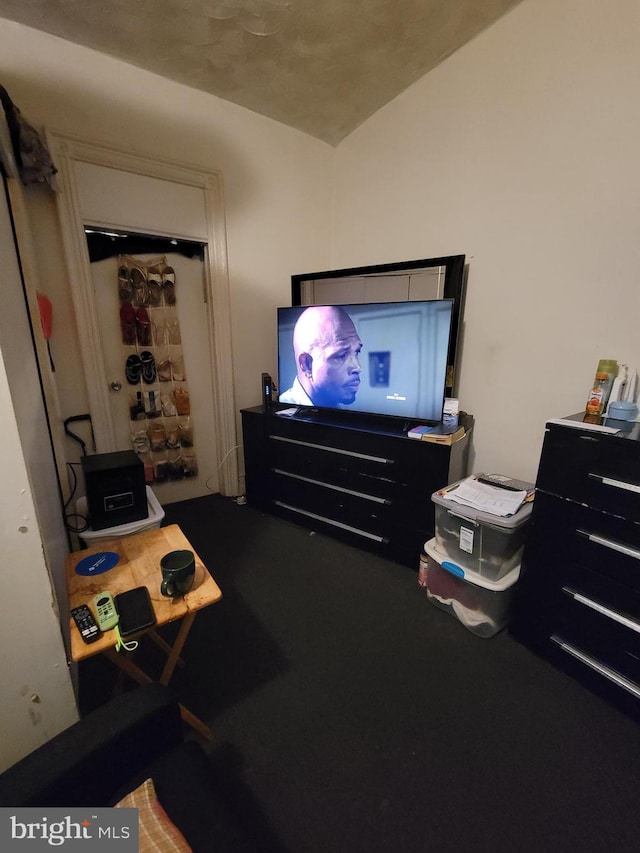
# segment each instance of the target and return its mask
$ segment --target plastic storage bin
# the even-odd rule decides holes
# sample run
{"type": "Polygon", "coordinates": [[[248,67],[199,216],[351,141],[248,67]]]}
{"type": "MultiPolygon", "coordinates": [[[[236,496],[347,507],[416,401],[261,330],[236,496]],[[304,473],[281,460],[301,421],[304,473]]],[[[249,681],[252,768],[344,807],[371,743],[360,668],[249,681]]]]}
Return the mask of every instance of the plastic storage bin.
{"type": "Polygon", "coordinates": [[[435,504],[435,539],[437,551],[487,580],[496,581],[507,575],[521,562],[528,524],[531,518],[532,502],[526,503],[511,517],[502,517],[483,512],[448,500],[434,492],[431,499],[435,504]]]}
{"type": "MultiPolygon", "coordinates": [[[[114,538],[120,538],[160,527],[165,514],[150,486],[145,486],[149,513],[147,518],[124,524],[94,531],[90,527],[78,534],[88,547],[95,545],[114,538]]],[[[76,513],[87,518],[87,499],[85,495],[76,501],[76,513]]]]}
{"type": "Polygon", "coordinates": [[[425,543],[424,548],[427,556],[426,589],[428,600],[437,607],[451,613],[470,631],[480,637],[487,638],[492,637],[505,627],[509,620],[515,589],[520,573],[520,565],[515,567],[499,580],[491,581],[472,571],[466,570],[451,562],[436,550],[436,542],[435,538],[425,543]]]}

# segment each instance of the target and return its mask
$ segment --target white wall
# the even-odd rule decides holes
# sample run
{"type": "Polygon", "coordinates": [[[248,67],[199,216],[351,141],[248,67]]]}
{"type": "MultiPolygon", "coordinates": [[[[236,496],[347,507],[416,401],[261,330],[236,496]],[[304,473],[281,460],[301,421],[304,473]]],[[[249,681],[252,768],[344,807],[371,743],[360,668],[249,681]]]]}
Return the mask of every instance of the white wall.
{"type": "Polygon", "coordinates": [[[74,722],[77,716],[69,671],[42,549],[42,542],[7,382],[4,361],[0,356],[0,425],[3,437],[3,475],[0,479],[0,530],[3,558],[3,603],[0,609],[3,653],[0,659],[2,734],[0,738],[0,772],[74,722]],[[34,622],[25,623],[30,617],[34,622]]]}
{"type": "Polygon", "coordinates": [[[469,264],[463,351],[458,387],[462,407],[476,416],[474,470],[490,469],[528,479],[535,479],[545,420],[582,411],[599,357],[640,365],[638,270],[640,266],[638,231],[640,200],[640,113],[637,108],[640,85],[640,4],[626,0],[562,0],[527,0],[371,118],[336,149],[334,268],[461,253],[465,253],[469,264]]]}
{"type": "Polygon", "coordinates": [[[3,558],[3,603],[0,609],[1,625],[0,634],[4,651],[0,659],[2,734],[0,738],[0,772],[74,722],[77,715],[72,687],[53,597],[42,550],[42,542],[7,382],[4,361],[0,356],[0,425],[3,437],[3,475],[0,479],[0,534],[3,558]]]}
{"type": "Polygon", "coordinates": [[[77,719],[74,696],[59,624],[54,592],[45,557],[58,555],[63,563],[67,545],[60,513],[55,514],[56,483],[43,404],[22,291],[20,275],[4,185],[0,180],[0,255],[2,262],[3,309],[0,313],[0,432],[2,436],[3,466],[0,482],[0,540],[2,547],[3,596],[0,600],[0,639],[4,652],[0,657],[0,716],[2,720],[0,743],[0,772],[77,719]],[[19,418],[24,428],[18,429],[19,418]]]}

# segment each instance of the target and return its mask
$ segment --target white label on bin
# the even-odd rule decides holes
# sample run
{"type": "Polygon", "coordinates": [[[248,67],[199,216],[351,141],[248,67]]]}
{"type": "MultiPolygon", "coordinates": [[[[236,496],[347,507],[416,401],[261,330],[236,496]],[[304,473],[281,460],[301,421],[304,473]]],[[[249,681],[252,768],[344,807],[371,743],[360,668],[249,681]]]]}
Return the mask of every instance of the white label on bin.
{"type": "Polygon", "coordinates": [[[473,553],[473,543],[474,533],[473,529],[462,526],[460,527],[459,544],[459,549],[468,553],[473,553]]]}

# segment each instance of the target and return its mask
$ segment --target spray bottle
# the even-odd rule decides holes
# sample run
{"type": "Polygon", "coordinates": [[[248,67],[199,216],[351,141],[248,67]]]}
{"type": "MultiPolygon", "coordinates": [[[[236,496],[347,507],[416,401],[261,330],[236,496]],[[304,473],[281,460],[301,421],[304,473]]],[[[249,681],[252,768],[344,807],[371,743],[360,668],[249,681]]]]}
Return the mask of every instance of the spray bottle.
{"type": "MultiPolygon", "coordinates": [[[[598,364],[596,374],[602,373],[606,373],[608,377],[608,381],[604,387],[602,396],[602,406],[601,410],[598,414],[605,411],[610,398],[613,384],[618,374],[618,362],[614,359],[601,359],[598,364]]],[[[590,412],[592,415],[596,412],[590,412]]],[[[596,383],[594,380],[594,388],[596,383]]]]}
{"type": "Polygon", "coordinates": [[[609,402],[621,401],[626,399],[626,393],[628,378],[628,366],[625,364],[620,364],[618,374],[614,380],[609,398],[609,402]]]}

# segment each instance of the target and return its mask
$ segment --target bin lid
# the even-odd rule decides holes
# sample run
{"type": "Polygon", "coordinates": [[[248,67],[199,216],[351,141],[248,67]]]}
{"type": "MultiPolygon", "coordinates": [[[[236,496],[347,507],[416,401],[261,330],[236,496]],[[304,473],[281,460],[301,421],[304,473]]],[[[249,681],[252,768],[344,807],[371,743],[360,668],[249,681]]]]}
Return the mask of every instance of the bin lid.
{"type": "MultiPolygon", "coordinates": [[[[517,528],[529,521],[532,511],[533,502],[530,500],[522,504],[512,516],[500,516],[448,499],[441,492],[448,493],[458,487],[461,483],[475,480],[474,476],[470,475],[433,493],[431,498],[434,503],[443,507],[455,514],[471,520],[509,529],[517,528]]],[[[531,490],[535,489],[533,484],[529,484],[531,490]]]]}
{"type": "Polygon", "coordinates": [[[424,543],[425,552],[446,571],[476,586],[495,592],[501,592],[513,586],[519,579],[521,568],[520,563],[504,576],[496,580],[487,579],[478,573],[465,568],[449,559],[448,554],[436,549],[436,541],[435,537],[424,543]]]}

